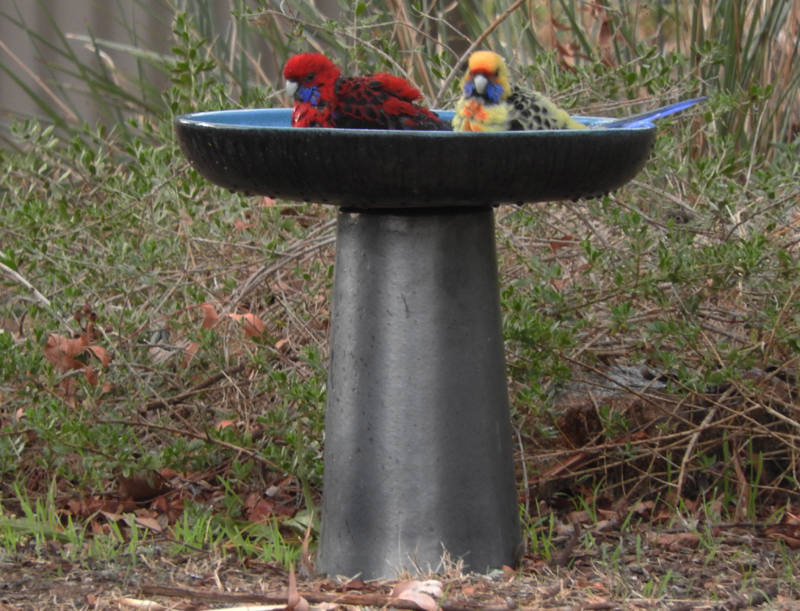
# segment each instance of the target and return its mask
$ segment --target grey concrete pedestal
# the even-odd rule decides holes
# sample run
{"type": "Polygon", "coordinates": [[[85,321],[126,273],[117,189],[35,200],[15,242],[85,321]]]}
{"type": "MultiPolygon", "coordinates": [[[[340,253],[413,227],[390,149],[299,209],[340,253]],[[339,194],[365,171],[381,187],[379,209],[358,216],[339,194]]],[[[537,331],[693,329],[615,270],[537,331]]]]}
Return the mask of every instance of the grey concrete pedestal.
{"type": "Polygon", "coordinates": [[[317,568],[321,573],[369,578],[394,577],[403,570],[441,570],[444,553],[478,573],[516,563],[522,550],[514,474],[492,210],[488,207],[342,210],[339,215],[333,299],[324,458],[323,509],[317,568]]]}

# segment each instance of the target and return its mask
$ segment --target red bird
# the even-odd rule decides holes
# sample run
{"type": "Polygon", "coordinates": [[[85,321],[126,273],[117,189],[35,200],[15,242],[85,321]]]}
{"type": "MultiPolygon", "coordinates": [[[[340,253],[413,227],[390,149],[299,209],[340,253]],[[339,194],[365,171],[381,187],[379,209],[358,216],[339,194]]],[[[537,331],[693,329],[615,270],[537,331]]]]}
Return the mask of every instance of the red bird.
{"type": "Polygon", "coordinates": [[[315,53],[297,55],[289,59],[284,69],[287,93],[293,98],[292,127],[325,127],[367,129],[413,130],[452,130],[450,123],[443,121],[433,112],[416,104],[423,97],[419,91],[402,78],[385,73],[348,77],[342,77],[338,68],[325,56],[315,53]]]}

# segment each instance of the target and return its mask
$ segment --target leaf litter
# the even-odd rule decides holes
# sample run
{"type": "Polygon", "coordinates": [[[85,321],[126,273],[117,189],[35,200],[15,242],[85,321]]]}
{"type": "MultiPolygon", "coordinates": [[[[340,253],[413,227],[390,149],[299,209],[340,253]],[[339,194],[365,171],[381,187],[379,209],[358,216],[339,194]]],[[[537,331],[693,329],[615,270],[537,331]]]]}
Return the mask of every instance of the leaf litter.
{"type": "MultiPolygon", "coordinates": [[[[445,611],[529,608],[578,609],[700,608],[747,607],[759,591],[770,592],[775,608],[790,608],[797,591],[789,555],[800,543],[796,494],[786,486],[793,464],[795,382],[790,370],[753,371],[748,380],[677,394],[666,391],[670,372],[614,373],[625,359],[597,367],[570,352],[559,355],[574,368],[573,382],[555,396],[556,434],[551,440],[523,434],[516,455],[521,502],[535,519],[527,533],[527,552],[520,567],[485,577],[463,574],[455,568],[442,578],[443,596],[406,586],[406,594],[397,582],[366,583],[318,578],[306,567],[294,593],[311,605],[398,607],[430,611],[432,602],[445,611]],[[734,496],[725,501],[706,493],[726,477],[734,496]],[[750,467],[757,455],[763,456],[759,485],[753,488],[750,467]],[[615,431],[606,413],[624,416],[628,426],[615,431]],[[758,507],[751,522],[736,507],[758,507]],[[715,458],[711,468],[700,466],[698,455],[715,458]],[[723,474],[721,460],[726,455],[733,477],[723,474]],[[682,474],[676,491],[674,473],[682,474]]],[[[183,543],[175,529],[189,499],[225,514],[221,503],[228,493],[219,480],[232,467],[229,462],[214,469],[187,471],[164,469],[114,473],[103,494],[62,493],[56,502],[61,520],[85,523],[89,536],[109,536],[114,525],[130,542],[135,527],[145,533],[153,555],[134,566],[118,560],[110,572],[63,560],[64,537],[49,541],[38,560],[23,559],[0,560],[18,579],[2,578],[15,608],[41,608],[35,585],[49,583],[62,607],[105,608],[146,593],[168,608],[210,608],[205,601],[222,604],[227,594],[271,597],[289,606],[289,575],[282,567],[183,543]],[[176,584],[176,591],[159,590],[166,583],[176,584]]],[[[266,412],[264,405],[248,405],[234,417],[220,417],[199,427],[193,414],[211,406],[235,405],[236,397],[264,372],[249,365],[251,350],[265,350],[287,368],[302,368],[297,350],[305,345],[324,345],[329,311],[325,298],[309,299],[307,280],[278,273],[281,267],[252,265],[234,300],[202,303],[161,319],[165,324],[181,315],[202,314],[192,320],[198,329],[219,331],[239,364],[209,372],[192,369],[203,354],[201,341],[175,335],[167,326],[151,348],[190,377],[176,377],[175,391],[144,402],[138,419],[121,420],[142,431],[143,439],[183,435],[224,445],[224,440],[211,439],[204,430],[245,429],[254,440],[271,434],[252,414],[266,412]],[[299,303],[316,308],[309,322],[275,325],[275,308],[288,312],[299,303]],[[173,428],[145,419],[165,409],[177,422],[173,428]],[[254,288],[267,281],[269,300],[252,298],[254,288]]],[[[75,407],[82,396],[75,374],[95,388],[114,361],[111,355],[135,339],[130,335],[111,349],[90,303],[74,316],[80,332],[50,335],[43,355],[61,375],[57,391],[75,407]]],[[[299,542],[298,532],[286,526],[305,502],[298,478],[266,464],[262,484],[238,491],[243,519],[254,524],[278,522],[283,533],[299,542]]],[[[552,282],[560,290],[569,291],[588,268],[574,227],[554,229],[543,249],[561,260],[563,275],[552,282]]],[[[329,245],[329,235],[297,246],[287,256],[290,261],[331,263],[330,252],[316,252],[314,244],[329,245]]],[[[627,353],[623,334],[581,347],[585,354],[627,353]]],[[[31,470],[30,493],[44,490],[50,478],[31,470]]],[[[237,449],[246,460],[263,461],[263,456],[237,449]]],[[[514,258],[514,242],[501,249],[502,256],[514,258]]],[[[507,282],[517,273],[511,263],[504,266],[507,282]]],[[[32,525],[19,522],[21,533],[32,525]]]]}

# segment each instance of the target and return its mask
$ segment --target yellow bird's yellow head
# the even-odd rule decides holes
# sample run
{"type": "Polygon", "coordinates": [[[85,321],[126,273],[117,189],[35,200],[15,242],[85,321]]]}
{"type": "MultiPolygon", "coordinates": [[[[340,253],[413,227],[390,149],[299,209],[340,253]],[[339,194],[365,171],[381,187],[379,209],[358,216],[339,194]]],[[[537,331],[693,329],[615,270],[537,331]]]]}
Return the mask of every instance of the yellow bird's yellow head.
{"type": "Polygon", "coordinates": [[[496,53],[489,51],[477,51],[470,56],[468,64],[468,72],[463,81],[463,91],[466,97],[479,97],[492,104],[496,104],[506,100],[510,92],[507,67],[503,59],[496,53]]]}

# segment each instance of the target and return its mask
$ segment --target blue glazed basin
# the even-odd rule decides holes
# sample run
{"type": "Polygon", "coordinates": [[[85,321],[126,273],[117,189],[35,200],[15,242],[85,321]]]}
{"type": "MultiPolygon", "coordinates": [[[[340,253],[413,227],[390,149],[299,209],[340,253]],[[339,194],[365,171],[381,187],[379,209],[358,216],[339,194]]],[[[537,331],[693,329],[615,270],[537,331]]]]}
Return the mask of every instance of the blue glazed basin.
{"type": "MultiPolygon", "coordinates": [[[[180,146],[197,171],[213,183],[229,190],[283,199],[362,207],[416,207],[486,205],[565,200],[599,196],[622,187],[640,171],[650,155],[657,131],[653,124],[635,128],[603,129],[602,124],[610,119],[577,118],[595,129],[527,132],[475,133],[298,128],[290,127],[291,109],[255,109],[205,112],[178,116],[173,123],[180,146]]],[[[453,112],[439,111],[439,116],[448,121],[453,112]]]]}

